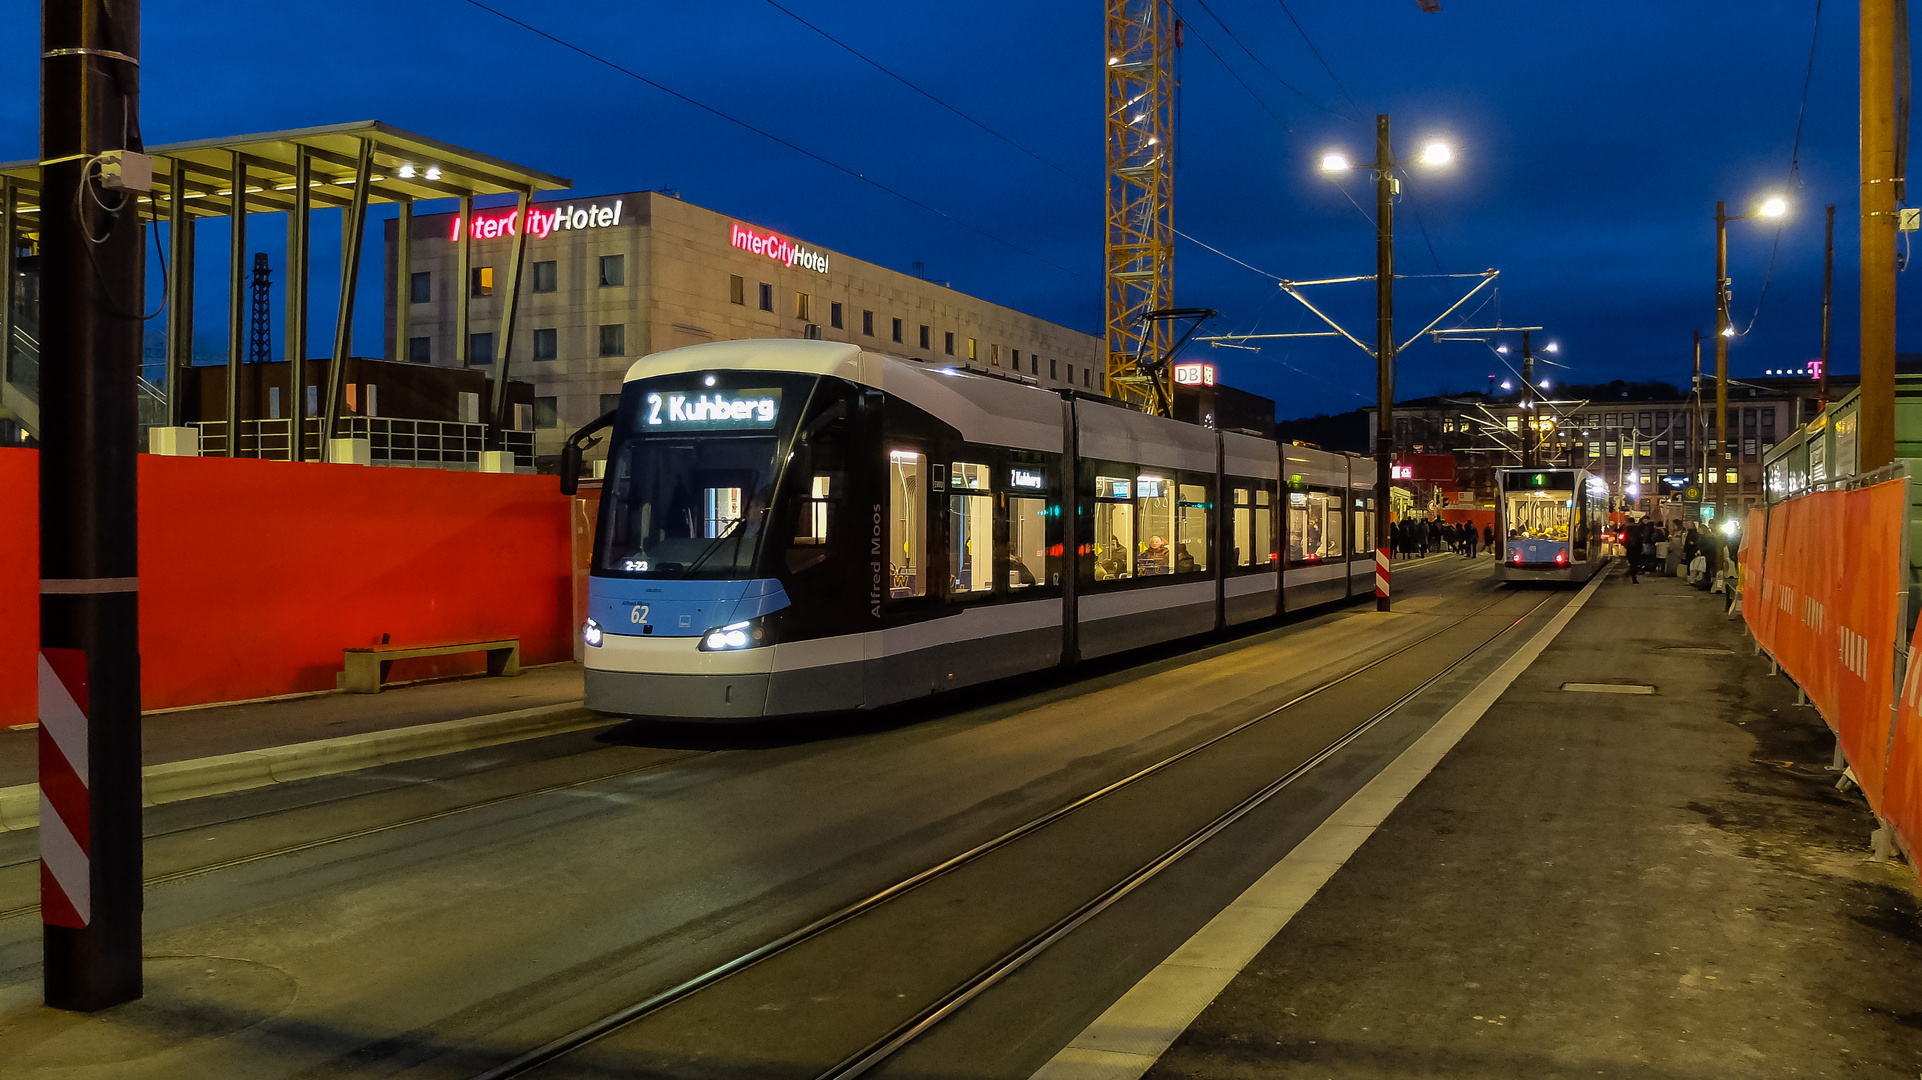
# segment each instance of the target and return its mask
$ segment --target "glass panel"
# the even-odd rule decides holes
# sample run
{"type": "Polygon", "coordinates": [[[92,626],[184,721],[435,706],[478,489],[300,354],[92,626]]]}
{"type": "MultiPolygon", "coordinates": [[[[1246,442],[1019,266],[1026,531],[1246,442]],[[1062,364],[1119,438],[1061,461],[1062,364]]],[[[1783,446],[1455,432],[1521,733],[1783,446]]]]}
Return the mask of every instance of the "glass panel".
{"type": "Polygon", "coordinates": [[[1177,515],[1175,534],[1174,569],[1176,573],[1202,572],[1209,569],[1209,534],[1211,510],[1208,490],[1205,485],[1184,483],[1179,486],[1176,511],[1177,515]]]}
{"type": "Polygon", "coordinates": [[[1233,489],[1232,543],[1234,551],[1234,565],[1238,567],[1249,567],[1255,565],[1255,549],[1253,545],[1254,510],[1251,504],[1251,490],[1244,488],[1233,489]]]}
{"type": "Polygon", "coordinates": [[[990,487],[990,471],[988,466],[961,462],[954,462],[950,469],[950,486],[957,490],[987,491],[990,487]]]}
{"type": "Polygon", "coordinates": [[[793,542],[797,545],[821,545],[828,541],[828,504],[831,477],[824,475],[814,475],[811,480],[808,498],[799,500],[796,533],[793,542]]]}
{"type": "Polygon", "coordinates": [[[1007,574],[1009,588],[1017,591],[1040,583],[1049,564],[1046,534],[1046,500],[1041,498],[1010,497],[1008,501],[1009,515],[1008,569],[1007,574]]]}
{"type": "Polygon", "coordinates": [[[628,441],[614,466],[611,494],[603,499],[603,516],[609,519],[599,569],[670,576],[705,572],[724,575],[750,568],[758,547],[761,505],[775,476],[777,439],[764,436],[747,438],[707,438],[670,442],[628,441]]]}
{"type": "Polygon", "coordinates": [[[1341,498],[1322,492],[1291,492],[1289,496],[1289,557],[1291,565],[1311,565],[1342,556],[1342,513],[1341,498]]]}
{"type": "Polygon", "coordinates": [[[1173,560],[1168,538],[1173,534],[1174,513],[1172,485],[1168,479],[1159,475],[1146,474],[1136,477],[1136,498],[1138,518],[1138,534],[1147,538],[1137,546],[1136,576],[1160,575],[1173,573],[1173,560]]]}
{"type": "Polygon", "coordinates": [[[1256,565],[1271,565],[1278,557],[1273,538],[1273,512],[1271,492],[1264,489],[1256,492],[1253,551],[1256,565]]]}
{"type": "Polygon", "coordinates": [[[1530,539],[1564,541],[1569,539],[1571,508],[1573,493],[1567,489],[1553,490],[1530,489],[1507,493],[1504,515],[1509,531],[1508,539],[1530,539]]]}
{"type": "MultiPolygon", "coordinates": [[[[1098,581],[1133,577],[1134,529],[1134,504],[1127,502],[1097,501],[1094,510],[1094,541],[1092,548],[1095,559],[1094,578],[1098,581]]],[[[1118,481],[1125,488],[1129,481],[1118,481]]]]}
{"type": "Polygon", "coordinates": [[[1126,478],[1100,476],[1096,477],[1096,497],[1103,499],[1111,498],[1126,499],[1131,497],[1131,481],[1126,478]]]}
{"type": "Polygon", "coordinates": [[[993,498],[986,494],[951,494],[949,498],[949,522],[950,590],[952,594],[986,593],[992,590],[993,538],[993,498]]]}
{"type": "Polygon", "coordinates": [[[924,485],[925,460],[922,454],[908,450],[895,450],[890,453],[890,599],[925,596],[926,584],[923,574],[925,545],[926,497],[924,485]]]}

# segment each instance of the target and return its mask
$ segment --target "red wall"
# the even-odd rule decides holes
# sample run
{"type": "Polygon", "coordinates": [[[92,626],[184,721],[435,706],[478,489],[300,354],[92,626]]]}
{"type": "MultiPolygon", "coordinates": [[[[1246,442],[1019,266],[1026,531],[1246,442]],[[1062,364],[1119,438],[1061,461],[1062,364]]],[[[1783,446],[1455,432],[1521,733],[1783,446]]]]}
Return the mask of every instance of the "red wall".
{"type": "MultiPolygon", "coordinates": [[[[396,645],[519,636],[524,665],[572,658],[570,511],[553,478],[391,468],[140,455],[142,707],[154,709],[333,688],[343,646],[377,644],[386,633],[396,645]]],[[[7,513],[0,525],[0,725],[32,719],[36,560],[33,515],[7,513]]],[[[32,451],[0,451],[0,507],[33,506],[36,481],[32,451]]],[[[397,662],[391,677],[403,679],[481,670],[477,656],[397,662]]]]}

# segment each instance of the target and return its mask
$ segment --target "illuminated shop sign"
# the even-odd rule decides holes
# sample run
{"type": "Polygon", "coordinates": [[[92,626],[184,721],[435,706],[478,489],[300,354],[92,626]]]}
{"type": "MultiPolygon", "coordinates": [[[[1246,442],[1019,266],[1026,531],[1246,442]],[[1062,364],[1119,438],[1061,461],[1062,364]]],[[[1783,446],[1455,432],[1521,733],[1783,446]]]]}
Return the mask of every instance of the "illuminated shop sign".
{"type": "Polygon", "coordinates": [[[827,273],[829,260],[827,253],[804,247],[791,240],[774,233],[763,233],[737,222],[731,226],[730,244],[735,248],[766,257],[790,267],[797,266],[823,273],[827,273]]]}
{"type": "Polygon", "coordinates": [[[1213,386],[1216,382],[1216,370],[1213,364],[1199,363],[1179,363],[1173,367],[1174,380],[1177,385],[1196,386],[1213,386]]]}
{"type": "Polygon", "coordinates": [[[734,395],[720,390],[696,393],[667,391],[646,394],[643,421],[644,428],[675,431],[690,430],[753,429],[774,427],[778,414],[781,392],[773,388],[746,390],[734,395]]]}
{"type": "Polygon", "coordinates": [[[1396,480],[1400,480],[1413,479],[1413,466],[1391,465],[1391,479],[1396,480]]]}
{"type": "Polygon", "coordinates": [[[1010,483],[1012,487],[1039,490],[1044,487],[1044,478],[1042,472],[1016,468],[1011,470],[1010,483]]]}
{"type": "MultiPolygon", "coordinates": [[[[559,231],[612,227],[620,224],[624,200],[617,199],[610,204],[591,203],[584,206],[570,204],[554,207],[529,206],[526,216],[526,231],[529,236],[544,238],[559,231]]],[[[513,207],[499,212],[472,214],[469,223],[472,238],[479,240],[503,238],[516,235],[520,227],[520,212],[513,207]]],[[[450,241],[460,241],[464,221],[457,212],[450,227],[450,241]]]]}

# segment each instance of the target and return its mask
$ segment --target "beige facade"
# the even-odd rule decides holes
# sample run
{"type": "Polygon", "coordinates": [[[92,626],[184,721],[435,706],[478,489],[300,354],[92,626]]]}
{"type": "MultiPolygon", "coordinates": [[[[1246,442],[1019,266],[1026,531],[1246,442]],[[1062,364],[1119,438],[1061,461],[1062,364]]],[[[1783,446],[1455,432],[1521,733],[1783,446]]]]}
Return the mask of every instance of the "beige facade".
{"type": "MultiPolygon", "coordinates": [[[[535,382],[538,453],[553,453],[565,434],[603,414],[634,359],[652,352],[714,340],[809,336],[861,344],[888,353],[1020,378],[1048,387],[1100,388],[1100,338],[958,292],[950,287],[826,250],[655,191],[538,202],[531,211],[509,377],[535,382]]],[[[511,207],[474,212],[470,282],[457,283],[459,248],[454,214],[423,215],[412,220],[408,279],[388,291],[387,340],[407,339],[405,359],[459,367],[468,349],[457,344],[457,308],[463,289],[468,293],[470,336],[498,334],[512,242],[506,226],[520,224],[511,207]],[[396,325],[395,296],[408,296],[405,334],[396,325]]],[[[387,229],[389,273],[395,261],[396,224],[387,229]]],[[[490,337],[478,343],[484,356],[494,343],[490,337]]]]}

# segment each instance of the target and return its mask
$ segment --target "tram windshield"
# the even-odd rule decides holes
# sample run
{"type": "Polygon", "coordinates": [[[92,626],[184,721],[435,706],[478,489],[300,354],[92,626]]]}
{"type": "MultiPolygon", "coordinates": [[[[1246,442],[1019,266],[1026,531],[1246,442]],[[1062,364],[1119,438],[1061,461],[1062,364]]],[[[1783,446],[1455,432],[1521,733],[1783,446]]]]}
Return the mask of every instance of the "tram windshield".
{"type": "Polygon", "coordinates": [[[610,455],[595,562],[596,572],[635,576],[682,578],[728,578],[753,575],[765,537],[772,531],[771,504],[798,415],[805,409],[812,377],[718,372],[668,376],[631,384],[624,390],[617,430],[621,440],[610,455]]]}
{"type": "Polygon", "coordinates": [[[1565,473],[1537,474],[1524,474],[1515,478],[1516,486],[1504,493],[1503,517],[1508,539],[1567,541],[1570,535],[1575,495],[1569,475],[1565,473]]]}

